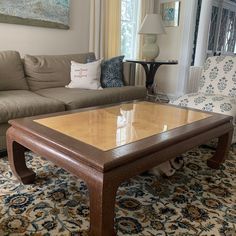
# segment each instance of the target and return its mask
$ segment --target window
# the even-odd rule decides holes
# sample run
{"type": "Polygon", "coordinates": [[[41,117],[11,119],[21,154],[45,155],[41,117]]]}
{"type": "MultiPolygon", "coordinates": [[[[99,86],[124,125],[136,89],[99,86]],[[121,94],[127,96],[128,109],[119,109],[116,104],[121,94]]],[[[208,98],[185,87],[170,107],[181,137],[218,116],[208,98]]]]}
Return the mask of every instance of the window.
{"type": "Polygon", "coordinates": [[[219,8],[215,6],[213,6],[212,9],[211,21],[210,28],[209,40],[208,45],[208,49],[209,51],[213,51],[214,50],[214,46],[216,39],[216,34],[215,34],[217,27],[217,21],[219,12],[219,8]]]}
{"type": "Polygon", "coordinates": [[[139,11],[139,7],[140,1],[138,0],[121,0],[121,54],[126,56],[124,57],[129,58],[136,58],[137,41],[138,21],[139,11]]]}
{"type": "Polygon", "coordinates": [[[213,53],[231,54],[236,53],[236,3],[232,1],[215,1],[213,2],[210,28],[208,44],[208,55],[215,54],[213,53]]]}

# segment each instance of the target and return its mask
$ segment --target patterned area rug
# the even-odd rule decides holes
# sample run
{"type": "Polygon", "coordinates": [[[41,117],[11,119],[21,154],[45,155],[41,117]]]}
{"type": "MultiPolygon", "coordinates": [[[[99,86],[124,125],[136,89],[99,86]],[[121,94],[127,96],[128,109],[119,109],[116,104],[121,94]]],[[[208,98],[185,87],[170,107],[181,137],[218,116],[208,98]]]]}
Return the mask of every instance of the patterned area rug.
{"type": "MultiPolygon", "coordinates": [[[[184,154],[185,166],[169,179],[161,176],[155,176],[149,173],[142,174],[123,183],[118,190],[116,202],[116,213],[115,224],[119,235],[143,235],[148,236],[169,235],[188,236],[192,235],[207,236],[216,235],[236,236],[236,156],[231,152],[228,158],[219,170],[212,170],[206,166],[206,161],[214,151],[205,147],[194,149],[184,154]]],[[[31,153],[26,153],[29,164],[36,171],[38,176],[35,184],[27,186],[20,184],[12,175],[6,158],[0,159],[0,235],[31,235],[38,236],[43,235],[47,236],[52,235],[60,236],[69,235],[87,235],[86,231],[89,226],[88,192],[85,183],[69,174],[65,171],[31,153]]]]}

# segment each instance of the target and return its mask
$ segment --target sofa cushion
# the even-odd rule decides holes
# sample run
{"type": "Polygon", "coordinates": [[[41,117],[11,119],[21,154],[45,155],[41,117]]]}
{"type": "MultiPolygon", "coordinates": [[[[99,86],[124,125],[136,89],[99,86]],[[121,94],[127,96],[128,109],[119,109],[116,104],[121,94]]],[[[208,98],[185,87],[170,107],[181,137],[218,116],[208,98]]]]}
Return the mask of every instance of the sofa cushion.
{"type": "Polygon", "coordinates": [[[28,90],[28,86],[26,81],[25,78],[23,65],[22,61],[18,52],[14,51],[3,51],[1,52],[0,53],[0,89],[1,91],[8,90],[28,90]]]}
{"type": "Polygon", "coordinates": [[[117,56],[119,57],[115,57],[108,60],[106,60],[101,63],[101,83],[103,88],[114,87],[120,87],[124,86],[123,77],[123,62],[124,56],[117,56]]]}
{"type": "Polygon", "coordinates": [[[59,101],[54,100],[40,96],[39,95],[26,90],[12,90],[10,91],[0,91],[0,123],[4,123],[11,119],[22,117],[32,116],[37,115],[50,113],[65,110],[65,107],[63,103],[59,101]]]}
{"type": "Polygon", "coordinates": [[[106,88],[102,90],[86,90],[74,88],[55,88],[40,90],[36,92],[43,96],[49,97],[65,103],[67,110],[70,110],[85,107],[116,103],[131,100],[140,99],[144,99],[146,96],[146,87],[127,86],[116,88],[106,88]]]}
{"type": "Polygon", "coordinates": [[[79,63],[72,61],[71,64],[71,82],[65,87],[69,88],[73,88],[90,89],[94,90],[101,89],[100,77],[101,75],[101,60],[97,60],[97,61],[92,62],[84,64],[85,63],[79,63]]]}
{"type": "Polygon", "coordinates": [[[70,80],[71,61],[73,61],[81,63],[85,63],[92,58],[95,58],[94,53],[86,53],[82,54],[62,55],[45,55],[37,56],[25,55],[24,61],[25,71],[30,90],[34,91],[42,89],[59,87],[63,87],[68,84],[69,84],[70,80]]]}

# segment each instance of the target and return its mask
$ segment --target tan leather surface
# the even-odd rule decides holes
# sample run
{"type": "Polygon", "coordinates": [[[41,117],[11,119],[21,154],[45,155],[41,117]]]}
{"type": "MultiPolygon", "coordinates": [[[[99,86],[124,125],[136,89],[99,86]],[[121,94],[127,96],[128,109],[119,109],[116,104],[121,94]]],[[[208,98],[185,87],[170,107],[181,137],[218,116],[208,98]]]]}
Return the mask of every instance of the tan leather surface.
{"type": "Polygon", "coordinates": [[[24,90],[12,90],[10,91],[0,91],[0,123],[6,123],[10,119],[37,115],[50,113],[65,110],[65,108],[64,104],[56,100],[54,100],[40,96],[30,91],[24,90]]]}
{"type": "Polygon", "coordinates": [[[94,53],[85,53],[83,54],[59,55],[43,55],[37,56],[25,55],[24,61],[25,71],[30,90],[34,91],[42,89],[50,88],[63,87],[68,84],[69,84],[70,80],[70,75],[71,61],[82,63],[86,63],[88,58],[92,58],[95,59],[94,53]]]}
{"type": "Polygon", "coordinates": [[[146,96],[146,87],[130,86],[123,86],[125,87],[113,88],[106,88],[102,90],[87,90],[72,88],[55,88],[40,90],[36,92],[41,95],[46,97],[55,99],[62,102],[66,104],[66,109],[69,110],[86,107],[95,106],[114,103],[138,99],[144,99],[146,96]]]}
{"type": "Polygon", "coordinates": [[[22,61],[18,52],[14,51],[3,51],[1,52],[0,53],[0,91],[9,90],[27,90],[28,88],[27,81],[26,83],[22,61]]]}
{"type": "Polygon", "coordinates": [[[135,71],[133,70],[132,63],[128,62],[124,62],[123,65],[123,78],[125,85],[135,85],[135,71]]]}
{"type": "Polygon", "coordinates": [[[7,123],[3,123],[5,124],[0,124],[0,150],[5,149],[6,147],[6,133],[7,129],[11,126],[7,123]]]}

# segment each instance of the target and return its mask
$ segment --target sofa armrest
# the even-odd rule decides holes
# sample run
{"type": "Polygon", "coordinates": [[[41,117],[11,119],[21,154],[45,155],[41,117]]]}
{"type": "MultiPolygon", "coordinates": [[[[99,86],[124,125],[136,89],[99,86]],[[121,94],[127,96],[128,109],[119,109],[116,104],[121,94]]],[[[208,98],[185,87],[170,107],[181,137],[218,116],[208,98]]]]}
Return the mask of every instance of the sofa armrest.
{"type": "Polygon", "coordinates": [[[123,74],[124,82],[126,86],[129,85],[135,85],[135,68],[134,63],[127,62],[123,62],[123,74]]]}
{"type": "Polygon", "coordinates": [[[202,70],[203,67],[194,66],[190,66],[189,77],[187,88],[187,93],[193,93],[198,91],[199,85],[199,80],[201,76],[202,70]]]}

